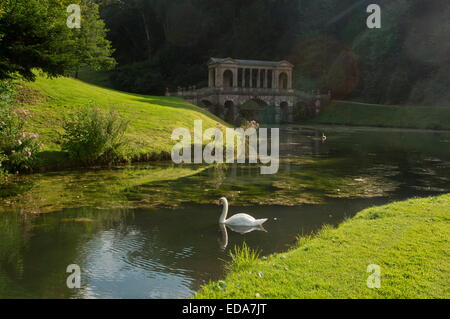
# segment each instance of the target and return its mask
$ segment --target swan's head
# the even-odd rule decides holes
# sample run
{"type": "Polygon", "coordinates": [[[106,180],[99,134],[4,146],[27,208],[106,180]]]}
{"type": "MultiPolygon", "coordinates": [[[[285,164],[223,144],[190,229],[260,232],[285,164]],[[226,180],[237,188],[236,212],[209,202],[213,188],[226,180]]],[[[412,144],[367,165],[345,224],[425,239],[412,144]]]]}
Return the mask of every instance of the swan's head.
{"type": "Polygon", "coordinates": [[[227,199],[225,197],[221,197],[219,200],[219,205],[225,205],[223,204],[227,203],[227,199]]]}

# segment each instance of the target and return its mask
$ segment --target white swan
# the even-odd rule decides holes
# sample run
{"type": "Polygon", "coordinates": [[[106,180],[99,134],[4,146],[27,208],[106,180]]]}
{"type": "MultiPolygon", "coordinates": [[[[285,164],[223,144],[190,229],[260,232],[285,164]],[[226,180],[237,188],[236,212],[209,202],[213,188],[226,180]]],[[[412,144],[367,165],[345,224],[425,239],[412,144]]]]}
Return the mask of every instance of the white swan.
{"type": "Polygon", "coordinates": [[[223,210],[218,223],[222,224],[240,226],[257,226],[261,225],[268,220],[266,219],[268,218],[262,219],[256,219],[250,215],[241,213],[234,215],[228,219],[226,219],[228,211],[228,203],[228,202],[226,198],[224,197],[220,198],[219,203],[223,205],[223,210]]]}
{"type": "Polygon", "coordinates": [[[322,142],[324,142],[328,139],[327,138],[324,133],[322,133],[322,137],[321,138],[322,142]]]}

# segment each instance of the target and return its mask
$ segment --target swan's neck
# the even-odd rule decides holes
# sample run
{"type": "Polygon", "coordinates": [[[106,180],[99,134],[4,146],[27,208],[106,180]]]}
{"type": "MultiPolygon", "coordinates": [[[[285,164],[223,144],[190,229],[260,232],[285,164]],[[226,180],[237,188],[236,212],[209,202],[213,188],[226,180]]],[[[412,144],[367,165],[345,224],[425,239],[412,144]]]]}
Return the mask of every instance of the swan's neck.
{"type": "Polygon", "coordinates": [[[228,211],[228,202],[225,200],[223,204],[223,208],[222,213],[219,220],[219,223],[224,223],[226,219],[228,211]]]}

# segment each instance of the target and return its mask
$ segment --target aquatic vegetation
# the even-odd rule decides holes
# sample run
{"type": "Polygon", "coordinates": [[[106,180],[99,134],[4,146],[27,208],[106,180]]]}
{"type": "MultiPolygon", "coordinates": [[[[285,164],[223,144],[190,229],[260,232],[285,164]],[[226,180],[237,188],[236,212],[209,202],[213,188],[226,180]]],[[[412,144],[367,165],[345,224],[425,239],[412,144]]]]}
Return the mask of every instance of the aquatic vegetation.
{"type": "Polygon", "coordinates": [[[328,141],[323,144],[308,140],[312,130],[283,132],[282,148],[288,148],[283,150],[278,174],[261,176],[258,165],[242,164],[225,164],[204,166],[163,164],[118,166],[108,169],[76,170],[24,176],[13,176],[14,181],[1,188],[0,210],[13,209],[35,213],[56,211],[63,208],[90,206],[103,209],[114,208],[176,208],[190,203],[211,204],[224,195],[235,206],[271,205],[292,206],[323,203],[332,198],[371,198],[384,197],[401,192],[432,194],[449,190],[450,153],[440,142],[446,135],[430,133],[412,134],[410,138],[424,135],[423,155],[416,153],[420,146],[410,145],[407,138],[403,143],[389,144],[385,141],[398,140],[398,135],[405,139],[404,132],[366,131],[339,128],[334,131],[327,129],[328,141]]]}
{"type": "MultiPolygon", "coordinates": [[[[333,161],[309,158],[303,161],[304,165],[297,165],[281,160],[279,173],[273,176],[262,176],[258,174],[257,166],[247,165],[237,165],[222,167],[220,175],[217,175],[213,166],[199,174],[162,184],[157,182],[149,184],[143,184],[132,190],[134,200],[140,198],[146,202],[153,202],[165,198],[171,198],[170,206],[178,206],[184,203],[193,202],[206,204],[214,202],[218,198],[224,196],[233,201],[233,205],[241,206],[264,205],[277,205],[292,206],[306,204],[319,204],[329,197],[342,198],[366,198],[384,196],[395,190],[398,185],[396,181],[382,176],[372,176],[363,170],[355,171],[351,168],[340,172],[333,161]],[[215,187],[204,187],[209,184],[215,187]],[[222,170],[226,171],[225,177],[222,170]],[[218,177],[220,182],[215,182],[218,177]]],[[[390,170],[386,170],[386,176],[396,175],[390,170]]],[[[160,204],[165,205],[163,199],[160,204]]]]}
{"type": "Polygon", "coordinates": [[[44,173],[20,176],[14,176],[14,183],[7,184],[0,190],[3,197],[0,201],[0,211],[16,211],[36,214],[59,211],[65,208],[92,207],[103,209],[126,208],[136,207],[138,203],[129,200],[129,191],[138,185],[159,181],[166,181],[201,172],[205,167],[187,168],[176,168],[169,164],[162,164],[158,166],[138,165],[117,167],[110,169],[104,169],[77,171],[66,171],[55,173],[44,173]]]}

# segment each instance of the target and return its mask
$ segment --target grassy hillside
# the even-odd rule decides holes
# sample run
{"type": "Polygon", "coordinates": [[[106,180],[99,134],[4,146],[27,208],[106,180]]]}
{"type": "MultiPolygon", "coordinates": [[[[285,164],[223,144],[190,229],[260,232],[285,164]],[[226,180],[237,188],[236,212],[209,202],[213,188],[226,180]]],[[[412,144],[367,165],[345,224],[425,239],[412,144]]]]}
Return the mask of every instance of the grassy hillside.
{"type": "Polygon", "coordinates": [[[318,117],[311,121],[312,123],[363,126],[409,128],[426,129],[443,129],[450,130],[450,107],[400,106],[380,105],[343,101],[333,101],[318,117]]]}
{"type": "Polygon", "coordinates": [[[450,271],[449,243],[450,233],[450,194],[442,196],[411,200],[365,209],[355,217],[343,223],[336,229],[327,227],[314,237],[301,239],[296,247],[287,253],[275,254],[264,259],[258,259],[245,249],[237,254],[225,281],[207,284],[197,295],[198,298],[390,298],[450,298],[448,275],[450,271]],[[367,282],[370,273],[367,268],[374,263],[381,268],[381,288],[367,288],[367,282]]]}
{"type": "Polygon", "coordinates": [[[215,127],[219,124],[226,124],[210,113],[181,99],[170,97],[160,97],[126,93],[96,86],[71,78],[62,78],[51,79],[38,76],[35,82],[20,83],[18,87],[17,104],[30,111],[31,117],[28,124],[27,131],[39,133],[44,146],[43,148],[45,161],[56,161],[61,150],[59,143],[59,133],[61,129],[62,120],[65,115],[79,108],[90,107],[98,107],[105,110],[113,109],[119,112],[122,116],[130,121],[130,125],[127,135],[130,141],[130,152],[134,157],[169,152],[174,144],[170,139],[171,134],[174,128],[179,127],[193,128],[193,121],[199,119],[203,120],[203,127],[215,127]]]}

